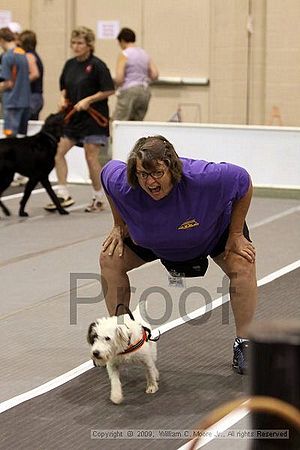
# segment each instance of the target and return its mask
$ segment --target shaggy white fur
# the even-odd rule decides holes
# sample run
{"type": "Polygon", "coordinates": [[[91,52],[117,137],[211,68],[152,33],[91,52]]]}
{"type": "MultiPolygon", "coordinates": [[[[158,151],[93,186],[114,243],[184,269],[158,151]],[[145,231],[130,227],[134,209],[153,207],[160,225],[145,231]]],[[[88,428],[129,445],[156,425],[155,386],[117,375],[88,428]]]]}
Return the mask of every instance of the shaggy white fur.
{"type": "Polygon", "coordinates": [[[158,385],[159,373],[156,367],[155,363],[157,355],[156,343],[148,340],[139,345],[145,336],[143,325],[150,329],[150,326],[141,317],[137,310],[133,314],[136,320],[132,320],[128,314],[117,316],[107,317],[98,319],[90,325],[87,338],[90,345],[91,358],[97,366],[102,366],[106,365],[111,384],[111,393],[110,398],[113,403],[120,404],[123,400],[122,388],[119,371],[119,365],[127,362],[131,362],[141,363],[145,366],[147,383],[146,388],[146,393],[151,394],[155,393],[158,389],[158,385]],[[132,352],[122,353],[130,348],[136,344],[138,348],[132,352]]]}

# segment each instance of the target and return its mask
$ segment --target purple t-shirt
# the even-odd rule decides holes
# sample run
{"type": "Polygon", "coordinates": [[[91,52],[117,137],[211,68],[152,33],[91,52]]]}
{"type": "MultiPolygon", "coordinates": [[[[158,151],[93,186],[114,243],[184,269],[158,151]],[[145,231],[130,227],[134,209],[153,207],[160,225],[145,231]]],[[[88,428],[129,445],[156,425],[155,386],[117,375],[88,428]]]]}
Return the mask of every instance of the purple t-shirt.
{"type": "Polygon", "coordinates": [[[217,163],[181,158],[183,165],[183,175],[181,181],[175,185],[167,196],[159,200],[154,200],[139,186],[134,189],[127,183],[127,165],[123,162],[114,160],[107,163],[102,170],[101,178],[104,189],[111,198],[128,227],[131,238],[138,245],[151,249],[158,257],[173,261],[185,261],[201,255],[206,256],[210,254],[224,231],[229,226],[233,202],[243,197],[248,192],[250,177],[246,170],[238,166],[227,163],[217,163]]]}

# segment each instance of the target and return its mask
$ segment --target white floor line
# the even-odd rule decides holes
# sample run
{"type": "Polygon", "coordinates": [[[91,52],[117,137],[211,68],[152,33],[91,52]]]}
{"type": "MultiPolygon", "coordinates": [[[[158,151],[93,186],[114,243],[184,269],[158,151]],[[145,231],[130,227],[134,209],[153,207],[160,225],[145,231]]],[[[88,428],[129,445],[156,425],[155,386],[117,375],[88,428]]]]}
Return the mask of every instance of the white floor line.
{"type": "MultiPolygon", "coordinates": [[[[204,447],[205,445],[213,440],[225,431],[227,430],[248,415],[249,412],[247,408],[247,401],[245,401],[244,406],[239,408],[233,411],[224,417],[224,418],[217,422],[211,427],[206,430],[206,434],[199,442],[197,449],[204,447]]],[[[192,440],[177,449],[178,450],[189,450],[191,445],[192,440]]],[[[222,444],[223,437],[221,441],[220,447],[222,444]]]]}
{"type": "MultiPolygon", "coordinates": [[[[300,211],[300,206],[295,206],[297,207],[290,208],[282,212],[269,217],[253,224],[249,224],[249,228],[252,229],[265,225],[274,221],[280,219],[296,212],[300,211]]],[[[11,199],[20,198],[23,196],[23,192],[14,194],[2,197],[1,200],[7,200],[11,199]]],[[[86,204],[81,204],[68,208],[68,211],[74,211],[82,209],[86,207],[86,204]]],[[[27,219],[31,221],[43,219],[47,214],[43,215],[39,215],[34,217],[30,217],[27,219]]],[[[38,194],[46,192],[44,188],[32,190],[32,194],[38,194]]],[[[51,186],[57,191],[58,185],[51,186]]],[[[153,261],[156,262],[158,261],[153,261]]]]}
{"type": "MultiPolygon", "coordinates": [[[[15,194],[8,195],[0,198],[2,199],[0,200],[7,200],[19,198],[23,197],[23,192],[24,194],[23,190],[22,192],[15,194]]],[[[39,188],[41,189],[36,189],[32,191],[31,195],[40,194],[40,193],[44,193],[47,191],[43,188],[39,188]]],[[[56,186],[52,186],[53,190],[57,190],[57,186],[55,185],[56,186]]]]}
{"type": "MultiPolygon", "coordinates": [[[[13,194],[2,197],[1,200],[5,200],[21,198],[23,196],[23,192],[15,194],[13,194]]],[[[69,212],[84,209],[87,205],[87,203],[66,208],[69,212]]],[[[27,217],[29,218],[25,220],[33,221],[43,219],[50,213],[45,213],[45,214],[32,217],[27,217]]],[[[44,193],[46,192],[44,188],[40,188],[32,191],[32,195],[37,194],[44,193]]],[[[57,190],[58,186],[54,184],[53,189],[53,190],[57,190]]]]}
{"type": "MultiPolygon", "coordinates": [[[[245,402],[245,407],[239,408],[235,411],[233,411],[225,416],[211,427],[207,429],[207,436],[202,439],[197,447],[197,450],[203,447],[208,443],[215,439],[218,435],[231,427],[248,415],[247,402],[245,402]]],[[[262,286],[269,283],[282,276],[300,267],[300,260],[299,260],[282,268],[266,276],[258,281],[258,286],[262,286]]],[[[191,440],[189,442],[178,448],[177,450],[188,450],[191,444],[191,440]]]]}
{"type": "Polygon", "coordinates": [[[277,220],[294,213],[300,211],[300,206],[295,206],[297,207],[289,208],[289,209],[282,212],[269,217],[253,224],[254,225],[249,225],[249,227],[250,229],[259,227],[277,220]]]}
{"type": "MultiPolygon", "coordinates": [[[[60,376],[46,383],[31,390],[0,403],[0,414],[26,401],[43,394],[64,384],[89,370],[93,367],[92,361],[88,361],[60,376]]],[[[228,296],[224,297],[220,297],[216,299],[209,305],[200,308],[194,311],[187,316],[181,317],[161,326],[157,329],[153,330],[155,334],[159,331],[162,334],[188,321],[198,317],[216,308],[229,300],[228,296]]],[[[270,282],[300,267],[300,260],[298,260],[293,263],[286,266],[270,274],[258,281],[258,286],[261,286],[270,282]]],[[[243,417],[239,415],[235,423],[243,417]]],[[[229,426],[233,425],[232,422],[229,426]]]]}
{"type": "Polygon", "coordinates": [[[21,394],[1,403],[0,404],[0,414],[7,410],[24,402],[47,392],[60,386],[73,379],[89,370],[93,367],[92,361],[88,361],[60,376],[53,379],[48,382],[22,394],[21,394]]]}

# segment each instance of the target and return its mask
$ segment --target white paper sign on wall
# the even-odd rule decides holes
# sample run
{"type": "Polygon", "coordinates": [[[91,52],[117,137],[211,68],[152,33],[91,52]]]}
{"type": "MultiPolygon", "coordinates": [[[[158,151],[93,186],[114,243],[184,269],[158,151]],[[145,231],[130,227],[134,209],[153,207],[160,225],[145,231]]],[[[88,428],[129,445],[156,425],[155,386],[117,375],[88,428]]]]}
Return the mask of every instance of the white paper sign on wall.
{"type": "Polygon", "coordinates": [[[118,20],[111,21],[107,21],[99,20],[97,23],[97,37],[100,39],[116,39],[117,36],[120,30],[120,24],[118,20]]]}
{"type": "Polygon", "coordinates": [[[0,28],[7,27],[10,22],[11,22],[12,18],[12,16],[11,11],[7,10],[0,10],[0,28]]]}

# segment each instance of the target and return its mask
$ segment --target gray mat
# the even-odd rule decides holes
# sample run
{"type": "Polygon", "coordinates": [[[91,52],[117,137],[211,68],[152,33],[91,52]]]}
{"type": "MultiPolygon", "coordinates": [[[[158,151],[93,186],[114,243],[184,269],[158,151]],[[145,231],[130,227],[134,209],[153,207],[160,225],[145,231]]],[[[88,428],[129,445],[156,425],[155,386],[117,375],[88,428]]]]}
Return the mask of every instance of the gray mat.
{"type": "MultiPolygon", "coordinates": [[[[162,335],[158,345],[158,366],[161,377],[159,392],[152,396],[144,393],[145,383],[143,370],[133,367],[125,368],[122,373],[125,401],[122,405],[116,406],[109,401],[109,384],[106,370],[102,368],[95,368],[62,386],[2,413],[0,417],[1,448],[6,450],[15,449],[41,450],[60,449],[133,449],[137,448],[162,449],[175,449],[188,441],[180,439],[146,440],[137,439],[125,440],[91,440],[91,430],[192,430],[204,416],[217,406],[248,391],[248,376],[239,376],[231,371],[232,345],[234,334],[234,326],[231,314],[229,324],[222,324],[222,318],[226,317],[226,312],[218,308],[209,316],[186,323],[162,335]]],[[[259,289],[259,304],[256,316],[258,320],[273,318],[292,318],[299,317],[299,307],[300,287],[299,282],[300,268],[259,289]]],[[[232,448],[238,448],[238,441],[232,441],[232,448]]]]}

